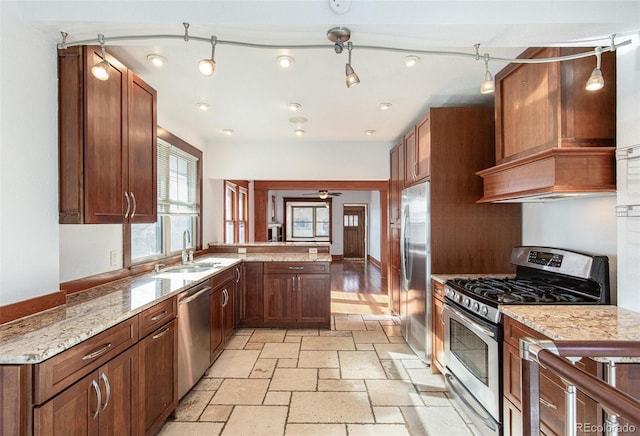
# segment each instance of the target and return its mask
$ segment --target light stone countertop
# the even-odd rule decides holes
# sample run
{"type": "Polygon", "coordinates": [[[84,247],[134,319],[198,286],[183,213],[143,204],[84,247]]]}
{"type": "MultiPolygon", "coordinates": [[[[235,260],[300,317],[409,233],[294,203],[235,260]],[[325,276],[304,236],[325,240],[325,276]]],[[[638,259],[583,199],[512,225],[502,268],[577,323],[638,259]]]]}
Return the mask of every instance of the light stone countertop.
{"type": "Polygon", "coordinates": [[[494,277],[498,277],[503,278],[507,277],[511,278],[515,276],[513,273],[475,273],[471,274],[467,273],[462,273],[458,274],[432,274],[431,277],[434,280],[444,285],[446,281],[456,278],[471,278],[494,277]]]}
{"type": "Polygon", "coordinates": [[[195,264],[222,264],[209,270],[195,273],[169,273],[165,271],[158,273],[151,272],[118,280],[83,291],[68,295],[66,304],[61,306],[7,323],[0,326],[0,364],[32,364],[39,363],[133,316],[158,303],[176,295],[180,292],[214,276],[243,261],[299,262],[304,261],[331,261],[331,256],[320,254],[316,256],[300,253],[289,254],[283,253],[269,254],[242,255],[232,254],[217,254],[196,258],[195,264]]]}

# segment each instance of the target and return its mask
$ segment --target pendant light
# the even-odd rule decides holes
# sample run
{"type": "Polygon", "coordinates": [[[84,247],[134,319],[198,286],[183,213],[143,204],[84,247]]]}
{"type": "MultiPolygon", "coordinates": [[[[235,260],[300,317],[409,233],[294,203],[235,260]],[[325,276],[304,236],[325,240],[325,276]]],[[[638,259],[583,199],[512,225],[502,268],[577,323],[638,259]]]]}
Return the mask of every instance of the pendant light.
{"type": "Polygon", "coordinates": [[[216,67],[216,63],[214,59],[215,53],[215,49],[217,41],[217,36],[211,36],[211,40],[212,50],[210,59],[203,59],[199,61],[198,66],[200,73],[207,77],[211,76],[214,72],[216,67]]]}
{"type": "Polygon", "coordinates": [[[92,66],[91,71],[92,75],[99,80],[105,81],[109,79],[110,69],[110,65],[107,60],[104,45],[104,34],[98,34],[98,40],[100,44],[101,48],[102,58],[103,60],[99,62],[92,66]]]}
{"type": "Polygon", "coordinates": [[[347,45],[348,51],[348,62],[345,67],[346,79],[345,79],[347,88],[350,88],[360,83],[360,79],[353,69],[351,65],[352,42],[351,44],[350,40],[347,45]]]}
{"type": "Polygon", "coordinates": [[[595,49],[596,63],[596,68],[592,72],[586,84],[585,89],[589,91],[594,91],[602,89],[604,86],[604,79],[602,75],[601,69],[601,54],[602,50],[599,46],[595,49]]]}
{"type": "Polygon", "coordinates": [[[488,53],[484,55],[485,70],[484,79],[481,85],[480,90],[481,94],[489,94],[495,92],[495,82],[493,77],[488,68],[489,57],[488,53]]]}

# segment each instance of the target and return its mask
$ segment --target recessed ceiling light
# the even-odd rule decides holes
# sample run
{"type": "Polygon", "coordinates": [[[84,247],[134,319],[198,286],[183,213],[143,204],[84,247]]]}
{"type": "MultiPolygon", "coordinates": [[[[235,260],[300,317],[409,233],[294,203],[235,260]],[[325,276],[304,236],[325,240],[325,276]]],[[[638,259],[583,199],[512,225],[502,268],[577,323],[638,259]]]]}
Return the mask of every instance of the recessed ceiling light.
{"type": "Polygon", "coordinates": [[[392,103],[386,102],[382,102],[384,103],[380,103],[380,109],[383,110],[388,110],[392,105],[392,103]]]}
{"type": "Polygon", "coordinates": [[[403,59],[403,63],[404,63],[406,67],[411,67],[417,64],[420,60],[420,58],[416,56],[412,55],[404,57],[403,59]]]}
{"type": "Polygon", "coordinates": [[[154,66],[158,67],[162,67],[167,61],[167,59],[157,54],[149,54],[147,57],[148,61],[152,63],[154,66]]]}
{"type": "Polygon", "coordinates": [[[302,106],[301,104],[292,102],[293,103],[288,103],[287,106],[291,111],[295,111],[299,110],[302,106]]]}
{"type": "Polygon", "coordinates": [[[374,135],[376,131],[371,129],[369,130],[365,130],[365,134],[369,136],[370,136],[374,135]]]}
{"type": "Polygon", "coordinates": [[[225,134],[230,136],[230,135],[234,134],[234,130],[232,129],[224,129],[223,131],[225,134]]]}
{"type": "Polygon", "coordinates": [[[294,58],[284,55],[280,56],[276,59],[281,68],[287,68],[291,66],[294,62],[294,58]]]}
{"type": "Polygon", "coordinates": [[[208,103],[204,102],[199,102],[195,105],[202,111],[206,111],[208,110],[210,106],[208,103]]]}
{"type": "Polygon", "coordinates": [[[297,136],[301,136],[305,134],[305,131],[301,129],[299,129],[295,130],[296,137],[297,136]]]}

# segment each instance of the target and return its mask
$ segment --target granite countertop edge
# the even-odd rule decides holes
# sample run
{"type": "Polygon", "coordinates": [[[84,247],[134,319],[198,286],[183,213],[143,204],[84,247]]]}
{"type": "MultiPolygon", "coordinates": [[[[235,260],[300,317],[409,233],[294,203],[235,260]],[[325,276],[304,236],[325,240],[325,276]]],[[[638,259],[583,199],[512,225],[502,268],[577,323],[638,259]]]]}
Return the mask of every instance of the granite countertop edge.
{"type": "Polygon", "coordinates": [[[100,285],[68,296],[66,304],[7,323],[0,326],[0,364],[38,364],[130,318],[159,303],[175,296],[187,289],[226,271],[244,261],[277,262],[330,262],[332,257],[328,254],[309,255],[305,253],[275,253],[223,254],[208,254],[196,259],[194,263],[199,264],[225,259],[224,266],[193,274],[168,276],[163,271],[159,273],[149,272],[100,285]]]}

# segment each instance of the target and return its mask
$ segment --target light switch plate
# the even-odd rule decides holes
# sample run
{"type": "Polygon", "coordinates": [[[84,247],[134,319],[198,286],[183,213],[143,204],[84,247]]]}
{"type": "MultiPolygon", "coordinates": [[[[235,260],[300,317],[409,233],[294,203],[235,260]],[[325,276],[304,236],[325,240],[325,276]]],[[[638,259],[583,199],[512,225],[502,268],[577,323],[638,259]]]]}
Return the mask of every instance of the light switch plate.
{"type": "Polygon", "coordinates": [[[238,254],[246,254],[246,247],[239,247],[238,250],[238,254]]]}
{"type": "Polygon", "coordinates": [[[119,262],[118,257],[118,251],[116,250],[111,250],[110,253],[110,266],[118,266],[119,262]]]}
{"type": "Polygon", "coordinates": [[[309,254],[316,254],[318,253],[318,249],[316,248],[309,248],[309,254]]]}

